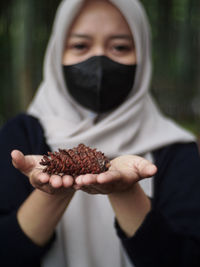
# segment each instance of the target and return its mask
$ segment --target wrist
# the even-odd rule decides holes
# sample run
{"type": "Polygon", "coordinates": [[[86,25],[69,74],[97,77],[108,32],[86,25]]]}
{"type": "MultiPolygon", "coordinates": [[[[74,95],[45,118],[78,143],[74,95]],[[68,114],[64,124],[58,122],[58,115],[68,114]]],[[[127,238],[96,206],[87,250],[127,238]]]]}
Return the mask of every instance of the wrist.
{"type": "Polygon", "coordinates": [[[109,198],[125,198],[123,197],[127,198],[127,196],[132,195],[132,196],[137,193],[138,190],[140,190],[140,186],[137,182],[135,183],[134,183],[127,188],[127,189],[120,191],[113,192],[108,195],[109,198]]]}
{"type": "Polygon", "coordinates": [[[17,219],[20,226],[23,231],[32,241],[38,245],[44,245],[51,237],[57,224],[61,218],[67,207],[70,201],[73,196],[74,192],[69,191],[69,193],[53,195],[54,194],[49,194],[38,189],[35,189],[30,195],[22,204],[18,210],[17,215],[17,219]]]}
{"type": "Polygon", "coordinates": [[[73,196],[75,192],[75,190],[69,190],[68,192],[53,194],[48,193],[39,189],[36,189],[34,190],[37,195],[42,198],[46,200],[47,201],[51,201],[49,202],[53,201],[54,203],[57,202],[62,202],[69,201],[73,196]]]}
{"type": "Polygon", "coordinates": [[[142,223],[145,218],[147,214],[151,209],[151,204],[149,199],[144,192],[140,186],[139,183],[135,183],[128,191],[126,191],[115,193],[109,195],[109,198],[117,219],[120,226],[127,236],[131,236],[135,234],[135,233],[142,223]]]}

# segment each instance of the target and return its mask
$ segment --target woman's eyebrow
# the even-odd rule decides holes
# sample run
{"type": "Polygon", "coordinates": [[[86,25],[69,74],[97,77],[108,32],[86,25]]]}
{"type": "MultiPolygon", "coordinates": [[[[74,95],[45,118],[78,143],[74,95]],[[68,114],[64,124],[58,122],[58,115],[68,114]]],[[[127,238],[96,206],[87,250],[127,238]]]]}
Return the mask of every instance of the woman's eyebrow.
{"type": "Polygon", "coordinates": [[[72,38],[80,38],[91,39],[91,37],[90,36],[86,34],[72,33],[72,35],[71,33],[69,37],[72,38]]]}
{"type": "Polygon", "coordinates": [[[111,36],[110,35],[110,39],[125,39],[132,40],[132,36],[127,34],[116,34],[111,36]]]}
{"type": "MultiPolygon", "coordinates": [[[[111,35],[109,39],[123,39],[132,40],[132,36],[128,34],[114,34],[112,35],[111,35]]],[[[78,33],[73,33],[68,37],[73,38],[78,38],[91,39],[92,37],[90,35],[78,33]]]]}

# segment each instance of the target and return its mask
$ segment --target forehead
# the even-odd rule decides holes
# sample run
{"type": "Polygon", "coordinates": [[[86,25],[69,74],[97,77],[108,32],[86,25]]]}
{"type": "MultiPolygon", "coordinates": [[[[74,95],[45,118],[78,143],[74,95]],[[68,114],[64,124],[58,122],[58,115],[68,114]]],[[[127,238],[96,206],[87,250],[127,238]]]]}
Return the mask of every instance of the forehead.
{"type": "Polygon", "coordinates": [[[69,29],[70,32],[78,31],[85,32],[98,33],[103,31],[108,33],[112,31],[116,33],[130,33],[130,30],[128,24],[125,19],[121,12],[113,5],[109,2],[104,0],[93,0],[91,1],[86,1],[77,16],[76,16],[69,29]]]}

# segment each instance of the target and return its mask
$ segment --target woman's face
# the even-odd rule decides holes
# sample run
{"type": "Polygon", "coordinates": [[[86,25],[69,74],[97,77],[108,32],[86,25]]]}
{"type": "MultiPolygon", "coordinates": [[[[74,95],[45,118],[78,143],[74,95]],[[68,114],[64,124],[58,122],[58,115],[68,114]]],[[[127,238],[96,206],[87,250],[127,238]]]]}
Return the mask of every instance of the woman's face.
{"type": "Polygon", "coordinates": [[[93,56],[105,55],[113,60],[123,64],[136,64],[136,56],[133,38],[127,22],[117,8],[112,5],[108,2],[103,0],[90,0],[85,3],[79,14],[74,21],[69,30],[68,39],[67,37],[62,63],[65,65],[69,65],[81,62],[93,56]]]}

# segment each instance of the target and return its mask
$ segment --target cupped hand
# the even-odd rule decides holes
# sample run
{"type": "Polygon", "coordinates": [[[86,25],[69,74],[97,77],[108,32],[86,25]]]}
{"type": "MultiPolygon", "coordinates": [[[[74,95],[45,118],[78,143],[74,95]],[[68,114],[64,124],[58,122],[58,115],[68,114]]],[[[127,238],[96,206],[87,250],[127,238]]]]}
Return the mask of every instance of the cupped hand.
{"type": "Polygon", "coordinates": [[[131,189],[133,185],[141,179],[148,178],[154,175],[157,171],[156,166],[149,161],[141,157],[133,155],[126,155],[115,158],[111,161],[111,165],[108,171],[100,174],[88,174],[79,176],[75,179],[75,183],[74,188],[77,189],[82,190],[88,193],[93,194],[108,194],[125,191],[131,189]]]}
{"type": "Polygon", "coordinates": [[[41,162],[42,156],[36,155],[27,155],[25,156],[21,151],[17,150],[13,150],[11,153],[12,161],[13,164],[15,168],[16,168],[29,178],[29,180],[33,187],[41,190],[47,193],[52,194],[65,194],[70,191],[74,191],[73,186],[74,181],[73,177],[69,176],[70,175],[65,175],[62,177],[58,175],[51,175],[51,176],[46,173],[43,172],[43,168],[44,167],[39,164],[40,160],[41,162]]]}

